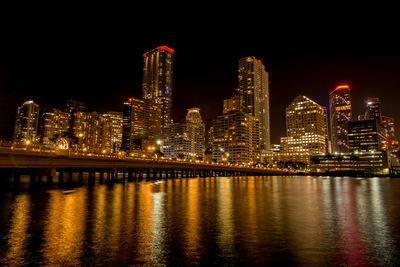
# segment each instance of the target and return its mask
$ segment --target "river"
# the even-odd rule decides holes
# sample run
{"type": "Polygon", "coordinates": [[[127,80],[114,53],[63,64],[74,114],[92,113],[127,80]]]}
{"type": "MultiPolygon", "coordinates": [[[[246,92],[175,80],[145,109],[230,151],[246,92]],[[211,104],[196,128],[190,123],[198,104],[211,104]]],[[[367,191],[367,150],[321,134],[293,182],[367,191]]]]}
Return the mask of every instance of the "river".
{"type": "Polygon", "coordinates": [[[57,265],[76,266],[80,265],[111,266],[149,265],[158,266],[192,265],[295,266],[394,266],[400,263],[400,179],[333,177],[308,177],[304,176],[282,177],[225,177],[189,178],[75,186],[11,190],[1,190],[0,195],[0,265],[18,266],[29,265],[57,265]]]}

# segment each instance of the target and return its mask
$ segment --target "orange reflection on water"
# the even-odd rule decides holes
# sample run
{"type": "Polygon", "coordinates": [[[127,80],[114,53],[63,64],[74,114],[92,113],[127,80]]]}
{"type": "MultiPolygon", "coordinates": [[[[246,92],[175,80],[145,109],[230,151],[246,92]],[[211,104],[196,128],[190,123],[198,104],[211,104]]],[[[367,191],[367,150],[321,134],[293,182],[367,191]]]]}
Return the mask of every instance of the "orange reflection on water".
{"type": "Polygon", "coordinates": [[[135,229],[136,227],[137,248],[134,252],[137,256],[137,262],[148,262],[150,258],[151,254],[151,250],[152,224],[153,217],[152,210],[152,190],[153,186],[152,183],[141,183],[137,185],[138,187],[136,195],[136,210],[135,214],[137,215],[135,229]]]}
{"type": "Polygon", "coordinates": [[[48,215],[45,220],[45,224],[42,253],[44,262],[49,265],[80,265],[80,258],[84,250],[82,246],[83,242],[85,225],[85,214],[86,210],[85,205],[86,199],[86,193],[84,189],[80,188],[69,192],[49,191],[48,215]]]}
{"type": "Polygon", "coordinates": [[[187,244],[185,254],[188,260],[194,257],[199,248],[200,240],[200,235],[199,237],[200,230],[199,219],[200,221],[199,214],[199,187],[200,179],[186,179],[186,194],[183,194],[182,202],[187,204],[185,215],[185,220],[186,218],[185,226],[186,224],[185,237],[187,244]]]}
{"type": "Polygon", "coordinates": [[[218,202],[218,212],[217,216],[218,220],[218,245],[223,255],[232,255],[234,248],[234,232],[233,209],[232,183],[230,179],[226,178],[221,178],[218,182],[217,200],[218,202]]]}
{"type": "Polygon", "coordinates": [[[11,266],[18,266],[27,264],[26,257],[26,242],[30,235],[28,231],[28,227],[31,219],[30,212],[30,196],[26,194],[23,194],[16,196],[12,210],[12,215],[9,232],[7,236],[7,243],[8,249],[3,260],[2,261],[6,262],[11,266]]]}

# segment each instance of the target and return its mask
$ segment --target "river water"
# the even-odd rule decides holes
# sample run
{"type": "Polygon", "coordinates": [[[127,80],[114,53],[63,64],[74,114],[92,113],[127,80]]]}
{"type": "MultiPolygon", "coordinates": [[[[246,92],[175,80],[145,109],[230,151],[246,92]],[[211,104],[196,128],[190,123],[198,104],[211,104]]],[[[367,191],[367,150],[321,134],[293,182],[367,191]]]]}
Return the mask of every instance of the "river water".
{"type": "Polygon", "coordinates": [[[0,193],[0,265],[55,265],[76,266],[80,265],[119,266],[141,265],[164,266],[186,265],[301,266],[394,266],[400,264],[400,179],[332,177],[230,177],[190,178],[105,184],[86,185],[67,188],[4,190],[0,193]]]}

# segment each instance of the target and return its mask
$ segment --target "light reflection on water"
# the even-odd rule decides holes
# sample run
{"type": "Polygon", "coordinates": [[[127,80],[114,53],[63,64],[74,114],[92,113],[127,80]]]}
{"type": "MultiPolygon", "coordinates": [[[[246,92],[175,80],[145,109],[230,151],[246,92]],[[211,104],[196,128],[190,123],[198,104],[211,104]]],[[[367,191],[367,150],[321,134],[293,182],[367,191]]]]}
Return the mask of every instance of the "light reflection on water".
{"type": "Polygon", "coordinates": [[[346,178],[290,177],[221,177],[217,178],[201,178],[173,179],[156,182],[138,182],[78,187],[72,190],[55,189],[27,190],[0,193],[0,265],[20,266],[30,264],[53,265],[127,265],[131,264],[174,265],[205,264],[218,265],[300,265],[309,266],[332,265],[396,265],[400,260],[400,179],[367,178],[363,179],[346,178]]]}

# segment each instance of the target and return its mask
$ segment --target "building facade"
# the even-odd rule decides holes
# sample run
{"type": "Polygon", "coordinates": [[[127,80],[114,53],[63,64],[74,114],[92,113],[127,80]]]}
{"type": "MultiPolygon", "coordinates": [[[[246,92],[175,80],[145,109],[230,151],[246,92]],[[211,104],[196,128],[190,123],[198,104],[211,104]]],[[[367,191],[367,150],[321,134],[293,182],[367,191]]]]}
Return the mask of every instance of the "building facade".
{"type": "Polygon", "coordinates": [[[122,145],[122,126],[123,122],[122,117],[122,112],[108,112],[103,114],[102,115],[103,132],[102,145],[102,151],[106,151],[106,153],[118,153],[122,145]]]}
{"type": "Polygon", "coordinates": [[[163,129],[172,123],[172,102],[173,80],[173,59],[174,51],[172,48],[165,46],[160,46],[148,52],[143,54],[144,61],[143,74],[143,98],[147,99],[156,104],[161,106],[161,120],[160,122],[163,129]]]}
{"type": "Polygon", "coordinates": [[[218,116],[211,124],[209,136],[209,142],[212,152],[212,160],[216,162],[249,165],[256,163],[260,161],[260,140],[259,135],[260,133],[258,119],[253,116],[240,111],[235,111],[230,113],[218,116]]]}
{"type": "Polygon", "coordinates": [[[240,107],[243,112],[257,118],[259,122],[259,126],[260,134],[259,134],[261,149],[268,150],[270,149],[270,119],[269,96],[269,86],[268,75],[262,62],[254,57],[246,57],[239,60],[239,65],[238,72],[240,107]]]}
{"type": "Polygon", "coordinates": [[[326,122],[326,109],[312,100],[305,96],[299,94],[286,109],[286,133],[285,144],[282,144],[285,153],[291,153],[296,156],[296,158],[308,160],[311,155],[326,152],[327,127],[326,122]]]}
{"type": "Polygon", "coordinates": [[[350,94],[350,90],[349,86],[345,85],[341,85],[336,87],[329,95],[329,115],[330,137],[331,144],[332,148],[332,152],[344,153],[349,151],[348,138],[347,136],[348,132],[347,127],[347,123],[352,120],[351,99],[350,94]]]}
{"type": "Polygon", "coordinates": [[[349,146],[350,152],[364,152],[379,151],[386,150],[386,136],[384,128],[382,124],[379,120],[371,119],[370,120],[352,121],[348,123],[348,136],[349,146]]]}
{"type": "Polygon", "coordinates": [[[186,117],[186,121],[183,123],[173,123],[168,129],[168,134],[164,142],[164,148],[163,152],[167,158],[195,160],[204,160],[205,144],[205,125],[202,120],[199,108],[192,108],[188,110],[186,117]]]}
{"type": "Polygon", "coordinates": [[[124,103],[123,113],[122,146],[122,150],[128,153],[135,153],[143,150],[148,146],[156,143],[157,139],[161,138],[161,105],[155,105],[152,101],[147,99],[129,98],[129,100],[124,103]]]}
{"type": "Polygon", "coordinates": [[[229,113],[233,111],[238,111],[240,108],[239,96],[234,96],[228,99],[225,99],[223,102],[223,114],[225,114],[229,113]]]}
{"type": "Polygon", "coordinates": [[[40,131],[41,141],[42,144],[51,148],[55,147],[57,144],[57,139],[60,138],[67,137],[70,126],[71,120],[71,114],[57,109],[53,109],[52,112],[46,112],[42,114],[41,119],[40,131]]]}
{"type": "Polygon", "coordinates": [[[17,109],[16,119],[13,138],[13,145],[16,146],[24,146],[24,147],[35,144],[39,141],[38,129],[39,117],[39,105],[35,103],[31,100],[25,102],[20,106],[17,109]]]}

